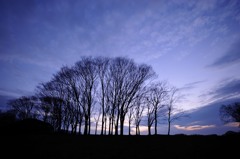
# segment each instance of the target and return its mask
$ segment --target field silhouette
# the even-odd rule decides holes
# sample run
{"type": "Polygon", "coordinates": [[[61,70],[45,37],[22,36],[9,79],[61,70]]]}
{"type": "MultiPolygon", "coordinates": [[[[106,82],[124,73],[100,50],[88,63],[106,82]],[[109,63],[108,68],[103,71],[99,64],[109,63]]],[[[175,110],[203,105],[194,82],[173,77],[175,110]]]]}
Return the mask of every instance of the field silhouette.
{"type": "Polygon", "coordinates": [[[240,141],[240,135],[237,133],[226,133],[226,135],[219,136],[215,135],[205,135],[207,136],[199,135],[174,135],[166,136],[168,135],[134,136],[125,135],[121,136],[110,135],[76,135],[50,132],[48,133],[35,133],[19,133],[1,134],[1,158],[40,158],[42,159],[49,158],[64,159],[62,158],[77,159],[104,159],[125,158],[129,159],[138,158],[142,159],[149,158],[214,158],[221,157],[232,158],[238,154],[238,145],[240,141]]]}

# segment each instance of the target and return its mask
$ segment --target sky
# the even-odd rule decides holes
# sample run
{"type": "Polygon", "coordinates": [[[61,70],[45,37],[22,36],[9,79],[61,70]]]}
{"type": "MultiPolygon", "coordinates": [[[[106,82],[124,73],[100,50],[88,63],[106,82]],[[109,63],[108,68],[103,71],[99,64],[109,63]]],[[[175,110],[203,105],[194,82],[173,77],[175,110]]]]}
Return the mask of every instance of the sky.
{"type": "MultiPolygon", "coordinates": [[[[83,56],[97,56],[116,57],[121,56],[133,59],[137,63],[144,63],[152,66],[154,70],[158,75],[159,80],[165,80],[180,89],[183,96],[180,103],[181,107],[189,113],[189,117],[178,121],[172,125],[172,133],[199,134],[222,134],[229,130],[239,130],[234,123],[223,125],[219,118],[219,107],[223,104],[229,104],[240,100],[240,0],[234,0],[107,0],[0,0],[0,106],[3,110],[8,108],[6,102],[10,99],[17,98],[24,95],[33,95],[36,87],[39,83],[49,81],[53,75],[63,66],[71,66],[83,56]]],[[[159,132],[166,133],[164,123],[159,132]]]]}

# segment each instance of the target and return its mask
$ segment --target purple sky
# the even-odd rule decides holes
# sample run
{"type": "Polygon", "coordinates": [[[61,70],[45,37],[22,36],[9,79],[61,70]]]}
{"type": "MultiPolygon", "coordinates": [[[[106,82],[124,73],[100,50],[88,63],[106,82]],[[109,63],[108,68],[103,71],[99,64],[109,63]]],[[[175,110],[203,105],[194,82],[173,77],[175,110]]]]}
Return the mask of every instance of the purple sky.
{"type": "MultiPolygon", "coordinates": [[[[221,134],[228,130],[239,130],[231,125],[222,125],[218,113],[219,105],[240,101],[240,0],[234,0],[146,0],[59,0],[0,0],[0,107],[5,110],[7,100],[25,95],[34,95],[34,90],[39,83],[49,81],[53,75],[64,65],[72,66],[82,56],[106,56],[110,57],[123,56],[132,58],[138,63],[150,64],[159,76],[159,80],[165,80],[181,89],[184,98],[179,105],[190,113],[190,118],[185,118],[173,124],[173,133],[204,134],[221,134]]],[[[166,132],[163,125],[160,131],[166,132]]]]}

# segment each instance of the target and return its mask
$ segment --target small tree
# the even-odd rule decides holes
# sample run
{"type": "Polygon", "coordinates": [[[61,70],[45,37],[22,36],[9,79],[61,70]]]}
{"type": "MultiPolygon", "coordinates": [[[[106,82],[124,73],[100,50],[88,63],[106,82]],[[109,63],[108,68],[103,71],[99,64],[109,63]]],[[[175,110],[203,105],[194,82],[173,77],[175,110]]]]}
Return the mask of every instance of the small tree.
{"type": "Polygon", "coordinates": [[[174,121],[178,120],[183,117],[187,117],[187,115],[186,115],[184,110],[177,108],[177,107],[176,103],[178,102],[180,98],[180,94],[178,94],[179,91],[180,90],[175,87],[173,87],[169,90],[168,95],[168,104],[166,104],[166,108],[167,112],[166,116],[167,116],[168,127],[168,131],[167,134],[170,135],[171,125],[174,121]]]}
{"type": "Polygon", "coordinates": [[[161,113],[160,114],[160,110],[164,108],[164,104],[163,103],[167,96],[167,84],[164,80],[163,82],[153,83],[149,88],[147,98],[147,112],[148,128],[149,136],[151,133],[151,127],[154,122],[154,134],[157,135],[158,120],[161,113]]]}
{"type": "Polygon", "coordinates": [[[240,126],[240,104],[239,102],[235,102],[235,103],[227,105],[222,105],[220,108],[220,119],[225,123],[234,122],[238,122],[239,124],[239,128],[240,126]]]}

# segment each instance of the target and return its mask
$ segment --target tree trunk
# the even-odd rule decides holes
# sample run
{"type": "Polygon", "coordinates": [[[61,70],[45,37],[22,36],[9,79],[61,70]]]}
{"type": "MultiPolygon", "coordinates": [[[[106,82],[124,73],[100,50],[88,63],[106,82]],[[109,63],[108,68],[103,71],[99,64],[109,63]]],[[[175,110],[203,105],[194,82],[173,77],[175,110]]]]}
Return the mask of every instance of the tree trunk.
{"type": "Polygon", "coordinates": [[[129,119],[129,135],[131,135],[131,123],[129,119]]]}
{"type": "Polygon", "coordinates": [[[119,113],[118,113],[115,126],[115,135],[118,135],[118,130],[119,118],[119,113]]]}
{"type": "MultiPolygon", "coordinates": [[[[101,131],[101,135],[103,135],[104,131],[104,126],[105,122],[104,119],[105,121],[105,116],[103,112],[102,117],[102,122],[101,131]]],[[[104,109],[104,108],[103,107],[103,109],[104,109]]],[[[104,113],[104,110],[103,111],[104,113]]]]}
{"type": "Polygon", "coordinates": [[[155,118],[154,116],[155,124],[155,135],[157,135],[157,110],[155,110],[154,114],[155,118]]]}
{"type": "Polygon", "coordinates": [[[151,135],[151,126],[148,126],[148,135],[151,135]]]}
{"type": "Polygon", "coordinates": [[[97,120],[95,127],[95,135],[97,135],[98,122],[97,120]]]}
{"type": "Polygon", "coordinates": [[[124,129],[124,119],[121,119],[120,122],[120,135],[123,135],[124,129]]]}
{"type": "Polygon", "coordinates": [[[140,129],[138,124],[138,135],[140,135],[140,129]]]}
{"type": "Polygon", "coordinates": [[[107,118],[105,116],[105,121],[104,125],[105,123],[104,131],[104,135],[106,135],[107,122],[107,118]]]}
{"type": "Polygon", "coordinates": [[[81,132],[82,120],[83,119],[80,119],[79,124],[79,132],[78,132],[81,136],[82,133],[81,132]]]}
{"type": "Polygon", "coordinates": [[[88,118],[89,117],[85,116],[85,122],[84,131],[84,135],[87,135],[88,133],[88,118]]]}
{"type": "Polygon", "coordinates": [[[170,126],[171,122],[169,120],[168,122],[168,135],[170,135],[170,126]]]}

